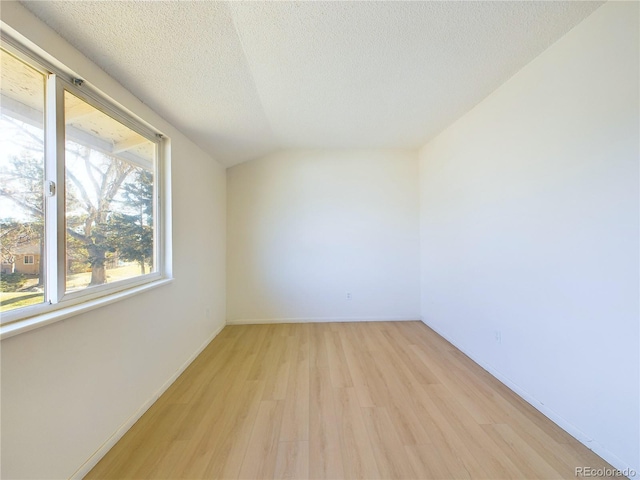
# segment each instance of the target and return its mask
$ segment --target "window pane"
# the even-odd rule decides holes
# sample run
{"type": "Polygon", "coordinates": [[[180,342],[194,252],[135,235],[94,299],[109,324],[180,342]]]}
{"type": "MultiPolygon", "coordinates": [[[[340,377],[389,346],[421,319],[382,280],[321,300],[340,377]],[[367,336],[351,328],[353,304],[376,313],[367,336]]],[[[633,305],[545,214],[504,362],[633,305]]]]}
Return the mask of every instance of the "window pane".
{"type": "Polygon", "coordinates": [[[66,176],[66,221],[67,225],[66,252],[66,291],[69,292],[126,279],[156,271],[154,239],[154,172],[156,145],[144,137],[69,92],[65,92],[66,176]]]}
{"type": "Polygon", "coordinates": [[[4,50],[0,50],[0,220],[0,243],[1,247],[0,272],[0,311],[6,311],[43,302],[45,285],[44,270],[44,211],[43,190],[44,168],[44,130],[45,76],[4,50]]]}

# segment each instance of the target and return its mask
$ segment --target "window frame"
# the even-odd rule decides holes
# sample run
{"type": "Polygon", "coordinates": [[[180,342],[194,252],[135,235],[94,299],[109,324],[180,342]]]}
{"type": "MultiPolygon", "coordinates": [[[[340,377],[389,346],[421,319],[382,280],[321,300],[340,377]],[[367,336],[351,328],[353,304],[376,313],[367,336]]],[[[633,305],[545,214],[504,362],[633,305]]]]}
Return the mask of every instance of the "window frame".
{"type": "Polygon", "coordinates": [[[34,265],[35,263],[35,256],[31,254],[26,254],[24,255],[23,256],[23,265],[34,265]],[[28,262],[27,259],[29,258],[32,260],[28,262]]]}
{"type": "Polygon", "coordinates": [[[165,135],[144,120],[131,113],[114,100],[85,81],[79,79],[69,70],[56,66],[10,35],[4,30],[0,30],[0,47],[45,76],[45,100],[43,116],[45,145],[44,152],[44,250],[40,263],[44,262],[45,299],[43,303],[18,308],[0,313],[0,335],[4,338],[9,325],[11,331],[19,331],[21,321],[28,321],[28,329],[37,328],[38,316],[47,317],[43,322],[49,324],[56,311],[61,311],[60,319],[68,317],[68,311],[81,311],[117,300],[170,281],[168,261],[170,254],[167,250],[165,212],[169,201],[166,197],[169,190],[165,185],[167,173],[164,160],[169,156],[169,142],[165,135]],[[66,293],[66,197],[65,148],[66,144],[64,95],[67,91],[155,144],[155,159],[153,167],[153,197],[154,221],[153,238],[154,244],[153,263],[155,271],[150,273],[66,293]],[[47,196],[48,185],[53,181],[56,193],[47,196]]]}

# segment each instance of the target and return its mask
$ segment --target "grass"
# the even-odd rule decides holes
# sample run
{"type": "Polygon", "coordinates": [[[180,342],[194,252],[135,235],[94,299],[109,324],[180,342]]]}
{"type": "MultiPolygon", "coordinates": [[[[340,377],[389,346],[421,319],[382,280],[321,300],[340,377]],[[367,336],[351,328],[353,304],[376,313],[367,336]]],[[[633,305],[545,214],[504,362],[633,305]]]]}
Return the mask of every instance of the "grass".
{"type": "MultiPolygon", "coordinates": [[[[112,283],[116,281],[134,277],[140,275],[140,268],[138,264],[132,264],[112,269],[107,269],[107,283],[112,283]]],[[[85,288],[89,285],[91,278],[91,272],[85,272],[71,275],[67,277],[67,284],[66,282],[67,291],[73,291],[85,288]]]]}
{"type": "MultiPolygon", "coordinates": [[[[37,279],[30,279],[19,292],[0,292],[0,312],[12,310],[19,308],[44,302],[44,292],[31,291],[37,284],[37,279]]],[[[107,270],[107,283],[111,283],[120,280],[134,277],[140,275],[140,267],[136,263],[124,266],[107,270]]],[[[67,277],[67,291],[74,291],[83,289],[89,285],[91,277],[91,272],[72,274],[67,277]]]]}
{"type": "Polygon", "coordinates": [[[44,302],[44,294],[41,292],[0,292],[0,312],[10,310],[21,307],[38,304],[44,302]]]}

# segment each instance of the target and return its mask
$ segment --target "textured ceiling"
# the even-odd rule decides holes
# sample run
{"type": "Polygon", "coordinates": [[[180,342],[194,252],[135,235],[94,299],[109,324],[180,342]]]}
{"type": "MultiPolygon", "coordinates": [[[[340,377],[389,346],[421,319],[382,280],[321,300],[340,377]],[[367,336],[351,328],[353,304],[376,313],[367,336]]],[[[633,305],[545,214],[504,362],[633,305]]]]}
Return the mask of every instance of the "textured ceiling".
{"type": "Polygon", "coordinates": [[[24,1],[21,3],[143,101],[227,166],[281,149],[328,147],[355,148],[418,148],[477,103],[593,11],[602,2],[452,2],[307,2],[117,1],[46,1],[24,1]]]}

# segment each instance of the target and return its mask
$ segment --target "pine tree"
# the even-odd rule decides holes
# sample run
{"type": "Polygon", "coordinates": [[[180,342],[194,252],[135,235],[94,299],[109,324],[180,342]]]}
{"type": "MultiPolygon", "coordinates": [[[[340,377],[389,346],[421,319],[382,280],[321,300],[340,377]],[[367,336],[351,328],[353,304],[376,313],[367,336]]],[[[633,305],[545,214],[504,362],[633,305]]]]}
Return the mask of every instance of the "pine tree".
{"type": "Polygon", "coordinates": [[[107,224],[108,236],[108,242],[116,251],[120,259],[127,261],[136,261],[140,266],[141,274],[146,274],[145,266],[153,263],[153,177],[151,172],[140,168],[135,171],[132,181],[125,183],[122,187],[124,208],[128,213],[115,212],[111,214],[107,224]]]}

